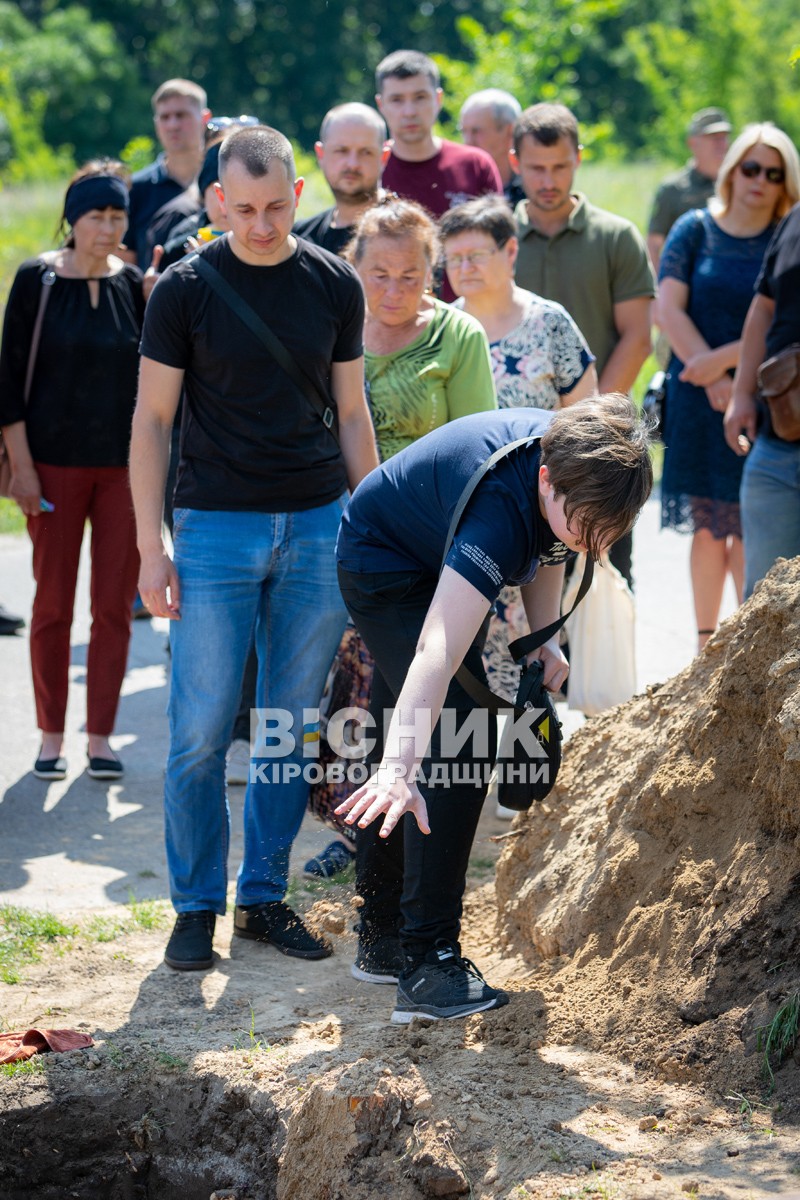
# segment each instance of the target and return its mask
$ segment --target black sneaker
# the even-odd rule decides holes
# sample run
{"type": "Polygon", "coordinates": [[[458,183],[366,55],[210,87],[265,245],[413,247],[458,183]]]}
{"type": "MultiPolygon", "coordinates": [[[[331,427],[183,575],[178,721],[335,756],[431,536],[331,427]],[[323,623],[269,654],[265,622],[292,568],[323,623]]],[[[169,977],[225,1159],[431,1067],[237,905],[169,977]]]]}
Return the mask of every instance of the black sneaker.
{"type": "Polygon", "coordinates": [[[440,938],[422,961],[410,964],[410,968],[402,974],[398,982],[396,1007],[391,1017],[392,1023],[407,1024],[416,1016],[435,1020],[456,1018],[507,1005],[509,998],[505,992],[491,988],[473,963],[459,954],[458,947],[440,938]]]}
{"type": "Polygon", "coordinates": [[[332,946],[325,940],[314,936],[307,928],[300,917],[287,905],[280,900],[251,906],[236,906],[234,917],[234,936],[269,943],[286,955],[306,959],[321,959],[332,955],[332,946]]]}
{"type": "Polygon", "coordinates": [[[355,960],[351,967],[351,975],[359,981],[377,984],[396,984],[403,970],[405,961],[399,938],[396,933],[391,932],[371,937],[365,934],[362,928],[360,932],[358,949],[355,960]]]}
{"type": "Polygon", "coordinates": [[[212,947],[216,917],[214,912],[208,910],[179,913],[165,952],[164,960],[172,969],[185,971],[210,969],[213,965],[214,959],[212,947]]]}

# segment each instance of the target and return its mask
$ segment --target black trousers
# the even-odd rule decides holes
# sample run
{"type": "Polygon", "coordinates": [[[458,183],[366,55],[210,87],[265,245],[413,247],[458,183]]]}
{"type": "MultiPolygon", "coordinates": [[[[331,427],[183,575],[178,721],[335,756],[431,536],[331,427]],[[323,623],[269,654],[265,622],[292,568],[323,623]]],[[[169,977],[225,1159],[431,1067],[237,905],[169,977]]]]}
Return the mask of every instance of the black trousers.
{"type": "MultiPolygon", "coordinates": [[[[363,899],[362,934],[365,938],[399,930],[403,950],[412,957],[424,954],[439,938],[458,943],[468,861],[497,749],[496,720],[486,713],[486,746],[467,740],[453,758],[442,755],[440,722],[435,728],[422,772],[431,783],[419,783],[426,801],[431,833],[422,835],[412,814],[405,815],[387,839],[379,838],[380,819],[356,834],[356,874],[358,890],[363,899]],[[450,786],[434,782],[446,773],[450,786]]],[[[353,574],[340,568],[339,581],[345,605],[376,662],[370,711],[375,719],[377,743],[369,757],[371,765],[382,758],[383,709],[393,708],[414,655],[421,630],[438,580],[420,572],[353,574]]],[[[454,710],[457,730],[477,707],[454,679],[448,690],[444,706],[454,710]]],[[[481,655],[485,626],[465,656],[465,664],[474,675],[486,682],[481,655]]]]}

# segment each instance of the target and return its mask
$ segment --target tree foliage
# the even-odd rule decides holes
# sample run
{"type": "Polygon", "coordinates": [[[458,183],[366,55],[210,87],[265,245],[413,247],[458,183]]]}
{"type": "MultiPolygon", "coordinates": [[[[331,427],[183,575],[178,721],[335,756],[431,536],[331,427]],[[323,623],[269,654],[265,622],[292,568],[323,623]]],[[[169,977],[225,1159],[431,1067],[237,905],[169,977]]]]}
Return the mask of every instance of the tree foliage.
{"type": "Polygon", "coordinates": [[[58,0],[0,0],[0,64],[5,92],[22,105],[13,120],[38,122],[50,147],[72,146],[76,157],[118,152],[133,138],[153,135],[148,96],[164,78],[186,75],[205,86],[216,114],[254,113],[310,148],[325,110],[344,99],[372,100],[374,66],[390,50],[405,46],[434,54],[442,69],[446,92],[443,129],[449,130],[466,95],[479,88],[496,85],[515,93],[523,104],[558,98],[575,109],[589,153],[601,158],[644,156],[682,159],[687,118],[696,108],[718,103],[729,109],[736,125],[769,117],[800,139],[800,68],[791,64],[800,42],[800,11],[795,0],[662,0],[657,7],[647,0],[461,0],[317,0],[291,6],[287,0],[93,0],[64,5],[58,0]]]}

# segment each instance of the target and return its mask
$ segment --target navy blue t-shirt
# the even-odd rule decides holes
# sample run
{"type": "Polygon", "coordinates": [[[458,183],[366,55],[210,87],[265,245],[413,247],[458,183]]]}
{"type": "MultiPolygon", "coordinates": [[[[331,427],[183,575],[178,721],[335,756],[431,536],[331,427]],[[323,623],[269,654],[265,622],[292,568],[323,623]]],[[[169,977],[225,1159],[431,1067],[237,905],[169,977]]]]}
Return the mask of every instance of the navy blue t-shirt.
{"type": "MultiPolygon", "coordinates": [[[[555,415],[544,410],[517,408],[473,414],[447,423],[405,449],[369,474],[356,489],[344,514],[337,544],[337,558],[343,569],[360,574],[415,570],[438,576],[449,525],[462,491],[477,468],[499,447],[524,437],[542,437],[555,415]]],[[[530,582],[539,564],[556,566],[572,555],[556,537],[540,512],[538,478],[541,452],[538,440],[502,459],[479,483],[462,516],[446,563],[492,601],[504,585],[530,582]]]]}

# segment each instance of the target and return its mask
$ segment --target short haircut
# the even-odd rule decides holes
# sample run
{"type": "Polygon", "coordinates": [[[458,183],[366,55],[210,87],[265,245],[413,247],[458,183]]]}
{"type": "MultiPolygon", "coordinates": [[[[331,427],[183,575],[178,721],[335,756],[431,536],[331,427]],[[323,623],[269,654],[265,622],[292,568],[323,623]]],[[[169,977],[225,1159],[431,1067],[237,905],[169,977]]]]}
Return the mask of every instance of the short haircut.
{"type": "Polygon", "coordinates": [[[336,106],[328,111],[322,121],[319,140],[324,144],[332,126],[338,121],[343,120],[360,123],[373,129],[382,145],[387,139],[388,135],[387,127],[383,118],[377,110],[367,105],[357,102],[348,102],[336,106]]]}
{"type": "Polygon", "coordinates": [[[365,211],[359,222],[344,255],[352,263],[357,264],[363,256],[369,241],[377,237],[412,238],[421,244],[427,260],[431,266],[437,261],[439,254],[439,240],[435,223],[422,206],[415,202],[390,197],[365,211]]]}
{"type": "Polygon", "coordinates": [[[273,162],[277,161],[283,164],[289,179],[293,183],[296,177],[296,171],[292,146],[288,139],[280,132],[268,126],[249,126],[235,131],[226,137],[220,147],[218,168],[220,182],[224,184],[224,174],[231,161],[240,161],[252,178],[259,178],[269,173],[273,162]]]}
{"type": "Polygon", "coordinates": [[[516,224],[510,207],[503,197],[492,195],[486,195],[463,203],[447,211],[439,221],[439,230],[441,239],[445,244],[449,238],[468,231],[479,231],[490,236],[498,248],[502,248],[513,237],[517,235],[516,224]]]}
{"type": "Polygon", "coordinates": [[[497,126],[512,124],[520,117],[522,110],[520,104],[511,93],[496,88],[490,88],[474,93],[468,97],[462,106],[461,111],[461,116],[474,109],[491,108],[497,126]]]}
{"type": "Polygon", "coordinates": [[[715,188],[715,194],[708,206],[714,215],[723,215],[731,204],[734,171],[756,145],[761,144],[777,151],[781,157],[785,175],[783,190],[777,201],[773,219],[777,220],[785,216],[800,198],[800,161],[796,147],[789,136],[771,122],[749,124],[729,147],[718,173],[715,188]]]}
{"type": "Polygon", "coordinates": [[[652,489],[653,473],[650,451],[651,426],[641,418],[627,396],[613,393],[588,398],[557,412],[541,442],[542,464],[547,466],[556,496],[564,496],[564,516],[586,545],[591,556],[597,560],[602,548],[612,544],[631,530],[652,489]]]}
{"type": "Polygon", "coordinates": [[[571,141],[576,151],[580,148],[578,125],[575,116],[566,106],[556,103],[539,103],[525,109],[515,122],[513,135],[515,152],[519,153],[523,138],[528,135],[543,146],[551,146],[564,137],[571,141]]]}
{"type": "Polygon", "coordinates": [[[162,83],[151,98],[152,110],[155,115],[158,104],[165,100],[177,97],[188,99],[200,110],[204,110],[207,106],[207,95],[205,90],[193,81],[181,78],[174,78],[162,83]]]}
{"type": "Polygon", "coordinates": [[[377,93],[382,93],[384,81],[390,77],[406,79],[419,75],[425,76],[432,84],[435,90],[440,86],[440,77],[438,68],[433,60],[426,55],[418,51],[408,50],[398,50],[385,57],[376,67],[375,84],[377,93]]]}

